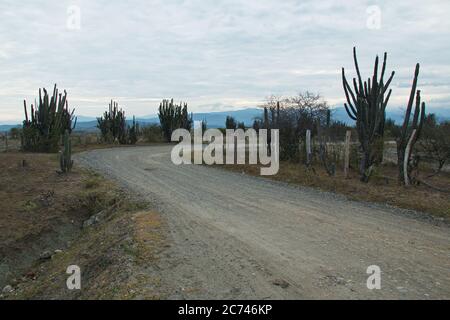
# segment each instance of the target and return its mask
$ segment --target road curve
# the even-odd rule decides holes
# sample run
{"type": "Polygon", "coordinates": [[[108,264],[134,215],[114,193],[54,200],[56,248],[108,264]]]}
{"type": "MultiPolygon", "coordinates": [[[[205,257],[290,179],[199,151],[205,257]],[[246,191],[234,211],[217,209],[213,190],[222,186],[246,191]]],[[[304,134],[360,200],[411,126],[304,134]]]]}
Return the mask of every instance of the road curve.
{"type": "Polygon", "coordinates": [[[126,188],[152,202],[161,213],[167,226],[167,235],[170,246],[161,253],[156,266],[148,269],[160,278],[160,289],[164,298],[175,299],[408,299],[450,299],[450,229],[448,225],[407,213],[403,210],[351,201],[340,196],[204,166],[185,165],[177,167],[170,162],[170,146],[153,146],[90,151],[76,156],[77,161],[118,181],[126,188]],[[381,290],[368,290],[367,285],[367,268],[373,264],[381,268],[381,290]]]}

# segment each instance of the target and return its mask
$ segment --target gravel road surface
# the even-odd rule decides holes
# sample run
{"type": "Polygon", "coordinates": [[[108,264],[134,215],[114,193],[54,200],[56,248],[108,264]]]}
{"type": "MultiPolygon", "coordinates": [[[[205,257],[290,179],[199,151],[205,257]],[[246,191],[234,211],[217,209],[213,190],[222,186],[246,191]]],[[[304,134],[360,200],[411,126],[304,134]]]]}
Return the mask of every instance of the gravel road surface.
{"type": "Polygon", "coordinates": [[[390,299],[450,299],[450,228],[447,224],[420,214],[383,206],[350,201],[341,196],[205,166],[184,165],[175,167],[170,160],[170,145],[90,151],[76,156],[76,161],[119,182],[129,191],[150,201],[161,214],[166,224],[168,245],[160,255],[157,264],[148,270],[159,277],[163,297],[171,299],[390,299]],[[381,290],[367,289],[367,268],[372,265],[381,267],[381,290]]]}

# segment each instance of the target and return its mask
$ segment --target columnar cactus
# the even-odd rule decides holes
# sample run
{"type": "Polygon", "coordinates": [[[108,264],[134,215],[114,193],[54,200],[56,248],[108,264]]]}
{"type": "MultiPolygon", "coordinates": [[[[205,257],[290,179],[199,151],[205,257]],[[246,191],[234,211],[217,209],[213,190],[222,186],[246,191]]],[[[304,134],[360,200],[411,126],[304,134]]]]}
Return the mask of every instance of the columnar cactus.
{"type": "Polygon", "coordinates": [[[118,142],[122,144],[127,144],[128,135],[127,130],[125,111],[120,108],[117,102],[111,100],[108,111],[105,111],[103,117],[97,119],[97,127],[100,130],[103,141],[109,143],[114,143],[118,142]]]}
{"type": "Polygon", "coordinates": [[[128,126],[127,131],[127,143],[133,145],[137,143],[139,134],[139,125],[136,121],[135,117],[133,115],[133,119],[132,126],[128,126]]]}
{"type": "Polygon", "coordinates": [[[344,74],[346,69],[342,68],[342,77],[344,90],[347,101],[345,108],[350,118],[356,121],[356,126],[363,155],[360,169],[362,181],[368,182],[374,165],[382,161],[385,115],[385,110],[392,92],[389,86],[396,72],[392,72],[388,80],[385,82],[384,78],[386,67],[387,53],[385,53],[380,78],[378,78],[379,60],[378,56],[376,57],[373,76],[363,83],[358,64],[356,52],[356,47],[353,50],[354,61],[357,74],[357,79],[353,77],[353,91],[344,74]]]}
{"type": "Polygon", "coordinates": [[[231,116],[227,116],[226,119],[225,123],[225,127],[226,129],[230,129],[235,130],[237,127],[237,123],[235,119],[231,116]]]}
{"type": "Polygon", "coordinates": [[[168,100],[164,99],[161,103],[159,109],[159,118],[164,137],[167,142],[171,141],[172,132],[177,129],[181,128],[185,129],[189,131],[192,129],[193,120],[193,116],[188,114],[188,105],[185,103],[181,103],[178,105],[174,104],[174,99],[168,100]]]}
{"type": "Polygon", "coordinates": [[[22,146],[23,151],[42,152],[56,152],[60,141],[66,130],[69,131],[69,135],[76,126],[76,119],[74,116],[74,110],[70,111],[68,106],[67,97],[67,93],[64,89],[64,96],[59,92],[55,83],[52,97],[50,98],[45,88],[43,90],[39,89],[39,103],[32,104],[30,110],[30,116],[28,113],[26,100],[24,104],[25,120],[23,121],[22,146]],[[45,95],[42,97],[42,90],[45,95]]]}
{"type": "Polygon", "coordinates": [[[60,155],[60,164],[61,172],[65,173],[70,172],[73,166],[72,153],[72,149],[70,137],[69,130],[66,130],[63,139],[64,147],[60,155]]]}
{"type": "Polygon", "coordinates": [[[397,140],[397,147],[399,178],[399,183],[409,185],[411,173],[414,168],[411,157],[414,146],[420,136],[425,118],[425,109],[426,107],[424,102],[421,103],[421,91],[416,89],[421,65],[417,64],[416,67],[412,86],[408,104],[406,109],[405,116],[400,135],[397,140]],[[412,109],[414,104],[414,98],[415,100],[415,107],[412,122],[410,121],[412,109]]]}

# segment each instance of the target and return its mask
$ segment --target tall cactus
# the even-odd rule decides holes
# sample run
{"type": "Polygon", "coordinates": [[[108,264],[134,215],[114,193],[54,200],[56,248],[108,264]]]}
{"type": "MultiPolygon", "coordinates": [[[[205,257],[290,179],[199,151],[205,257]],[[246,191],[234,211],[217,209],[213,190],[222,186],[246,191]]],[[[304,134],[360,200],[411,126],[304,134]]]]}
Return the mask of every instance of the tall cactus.
{"type": "Polygon", "coordinates": [[[264,125],[264,129],[267,130],[267,150],[268,154],[271,154],[271,129],[273,125],[273,118],[271,123],[269,115],[269,109],[266,107],[264,107],[264,121],[263,119],[264,125]]]}
{"type": "MultiPolygon", "coordinates": [[[[188,113],[188,107],[187,103],[184,103],[180,114],[180,127],[189,131],[192,129],[193,121],[193,115],[188,113]]],[[[180,107],[182,104],[183,103],[180,103],[180,107]]]]}
{"type": "Polygon", "coordinates": [[[330,128],[331,122],[331,110],[328,109],[326,112],[326,117],[325,126],[327,129],[330,128]]]}
{"type": "Polygon", "coordinates": [[[225,128],[227,129],[231,129],[235,130],[237,127],[237,123],[235,119],[231,116],[227,116],[226,119],[225,124],[225,128]]]}
{"type": "Polygon", "coordinates": [[[171,141],[172,132],[176,129],[176,109],[173,102],[173,98],[171,101],[164,99],[161,103],[159,109],[159,114],[158,114],[160,122],[164,137],[167,142],[171,141]]]}
{"type": "Polygon", "coordinates": [[[127,131],[127,143],[133,145],[137,143],[139,135],[139,125],[136,121],[135,116],[133,116],[133,121],[131,126],[128,126],[127,131]]]}
{"type": "Polygon", "coordinates": [[[35,102],[35,105],[31,104],[30,115],[28,113],[26,100],[24,100],[24,106],[25,120],[23,121],[22,148],[24,151],[39,152],[56,152],[60,141],[66,130],[71,133],[76,125],[76,119],[74,116],[75,109],[69,110],[67,98],[67,93],[64,89],[64,96],[59,92],[55,83],[52,97],[50,98],[45,88],[43,90],[39,89],[39,103],[35,102]],[[44,94],[42,97],[42,90],[44,94]]]}
{"type": "Polygon", "coordinates": [[[61,153],[60,156],[60,164],[61,172],[64,173],[70,172],[73,166],[72,153],[72,149],[70,137],[69,130],[66,130],[63,138],[64,148],[61,153]]]}
{"type": "Polygon", "coordinates": [[[342,77],[344,90],[347,101],[345,108],[350,118],[356,121],[356,126],[361,147],[363,154],[360,170],[362,181],[368,182],[374,165],[381,162],[383,153],[383,146],[385,115],[385,111],[393,89],[388,89],[391,82],[396,72],[392,72],[388,80],[384,83],[384,77],[386,69],[387,53],[385,53],[380,77],[378,79],[379,60],[378,56],[376,57],[373,76],[366,81],[362,81],[361,75],[357,59],[356,48],[353,48],[353,52],[354,62],[357,74],[357,79],[353,77],[353,91],[346,78],[344,68],[342,68],[342,77]]]}
{"type": "Polygon", "coordinates": [[[412,170],[414,169],[411,157],[414,146],[420,136],[425,118],[425,102],[421,102],[421,91],[416,89],[420,70],[420,66],[418,62],[416,65],[414,77],[410,94],[409,100],[405,114],[405,116],[400,135],[397,140],[398,169],[399,173],[398,179],[400,184],[409,184],[412,170]],[[412,109],[414,104],[414,98],[415,100],[415,107],[412,122],[410,121],[412,109]]]}
{"type": "Polygon", "coordinates": [[[103,116],[97,119],[97,127],[100,130],[103,141],[109,143],[114,143],[118,142],[122,144],[127,144],[127,129],[125,111],[120,108],[117,102],[112,100],[107,111],[105,111],[103,116]]]}
{"type": "Polygon", "coordinates": [[[172,132],[177,129],[182,128],[190,131],[192,127],[193,121],[193,116],[188,114],[188,105],[185,103],[181,103],[178,105],[174,104],[174,99],[169,100],[165,99],[161,103],[159,109],[159,118],[164,137],[167,142],[171,141],[172,132]]]}

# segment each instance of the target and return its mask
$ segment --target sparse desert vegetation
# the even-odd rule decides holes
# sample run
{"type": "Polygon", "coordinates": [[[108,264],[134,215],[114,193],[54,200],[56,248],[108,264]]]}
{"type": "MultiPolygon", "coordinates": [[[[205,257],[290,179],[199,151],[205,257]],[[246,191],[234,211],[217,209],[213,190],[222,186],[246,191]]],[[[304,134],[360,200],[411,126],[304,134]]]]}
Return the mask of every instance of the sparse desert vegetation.
{"type": "MultiPolygon", "coordinates": [[[[347,99],[346,110],[350,118],[357,122],[354,127],[333,119],[333,113],[323,96],[306,91],[291,97],[270,96],[261,108],[261,116],[254,119],[252,128],[256,130],[265,129],[278,129],[280,134],[280,149],[281,171],[272,178],[344,194],[353,199],[379,202],[401,207],[423,211],[445,217],[449,216],[449,179],[446,167],[450,156],[449,147],[448,121],[439,122],[433,114],[426,114],[425,103],[421,101],[418,85],[419,64],[416,68],[403,124],[398,124],[384,116],[392,92],[388,89],[395,72],[385,82],[384,75],[387,63],[387,54],[384,55],[381,73],[378,79],[379,61],[377,56],[371,82],[362,82],[355,48],[354,59],[357,75],[353,81],[356,87],[352,89],[343,69],[342,76],[344,92],[347,99]],[[356,182],[357,173],[363,183],[356,182]]],[[[22,129],[15,128],[2,136],[4,150],[27,150],[60,151],[61,172],[70,171],[72,150],[76,152],[128,145],[145,145],[155,143],[169,142],[174,129],[182,128],[189,131],[193,129],[193,115],[189,113],[187,103],[175,104],[173,99],[165,99],[160,103],[159,114],[160,124],[141,125],[134,117],[131,123],[127,121],[124,110],[115,101],[111,101],[107,110],[97,121],[98,132],[76,132],[76,117],[74,111],[69,110],[66,92],[59,94],[55,84],[51,98],[45,89],[41,90],[37,107],[31,105],[30,117],[25,104],[25,118],[22,129]],[[39,132],[49,132],[41,137],[39,132]]],[[[226,129],[246,129],[245,124],[229,115],[225,121],[222,132],[226,129]]],[[[256,174],[258,166],[224,166],[231,169],[256,174]]],[[[206,131],[207,123],[205,119],[202,123],[202,129],[206,131]]]]}
{"type": "Polygon", "coordinates": [[[125,194],[115,184],[92,172],[76,168],[68,174],[58,173],[58,158],[56,154],[37,154],[10,152],[0,154],[0,202],[2,206],[0,221],[0,288],[11,287],[11,291],[7,290],[1,293],[3,298],[12,299],[87,299],[134,298],[158,298],[158,293],[142,287],[144,275],[139,276],[139,265],[144,257],[149,264],[163,244],[159,214],[149,209],[148,204],[125,194]],[[79,265],[85,273],[83,291],[68,291],[66,287],[67,267],[74,264],[79,265]],[[148,232],[143,236],[142,229],[148,232]],[[145,240],[151,236],[151,242],[145,240]]]}
{"type": "MultiPolygon", "coordinates": [[[[304,91],[294,96],[269,96],[250,126],[239,119],[227,115],[222,126],[211,131],[219,134],[220,146],[214,152],[231,150],[233,160],[237,163],[234,142],[239,134],[270,156],[280,156],[280,170],[268,180],[252,178],[260,175],[261,164],[215,164],[236,173],[202,167],[179,169],[168,159],[174,131],[181,128],[189,143],[195,141],[209,127],[206,118],[195,123],[187,103],[164,98],[159,106],[158,123],[142,124],[135,118],[127,119],[125,109],[112,99],[105,113],[96,119],[96,131],[77,130],[76,110],[69,108],[66,90],[62,95],[55,84],[52,96],[44,89],[39,89],[39,98],[28,108],[24,101],[24,120],[21,128],[14,128],[1,136],[0,179],[0,288],[4,299],[158,299],[163,298],[258,297],[267,291],[275,297],[299,297],[300,288],[314,297],[367,297],[360,273],[365,265],[356,253],[368,260],[374,259],[374,254],[360,246],[361,239],[373,245],[373,251],[385,250],[392,261],[384,266],[403,283],[409,280],[396,271],[403,266],[403,254],[407,259],[434,260],[433,277],[438,277],[444,258],[446,232],[450,218],[450,173],[445,169],[450,157],[449,122],[437,120],[434,114],[427,114],[418,84],[420,65],[416,66],[402,124],[386,118],[386,110],[392,94],[390,87],[395,72],[385,79],[388,58],[385,52],[381,68],[378,56],[371,77],[363,81],[355,47],[353,57],[357,76],[350,82],[342,68],[343,95],[346,99],[345,109],[354,126],[334,119],[332,109],[320,94],[304,91]],[[67,291],[65,268],[72,264],[83,268],[83,291],[67,291]],[[305,280],[292,269],[279,267],[280,253],[287,265],[296,266],[311,257],[309,275],[305,280]],[[351,270],[342,265],[344,243],[352,249],[347,258],[358,270],[351,270]],[[324,268],[322,249],[332,259],[339,276],[324,268]],[[404,247],[412,239],[428,250],[418,254],[413,246],[404,247]],[[199,279],[216,277],[211,292],[199,279]],[[121,183],[121,187],[87,168],[97,170],[121,183]],[[263,262],[258,255],[246,260],[253,252],[267,252],[263,262]],[[228,132],[240,133],[232,137],[233,148],[228,149],[228,132]],[[233,289],[221,291],[221,282],[232,283],[233,289]],[[164,219],[154,207],[170,212],[164,219]],[[252,250],[237,252],[242,242],[252,250]],[[172,233],[171,243],[167,243],[167,226],[172,233]],[[267,142],[256,134],[263,132],[267,136],[267,142]],[[425,231],[415,236],[416,227],[425,231]],[[296,240],[302,238],[300,251],[296,240]],[[283,279],[272,277],[273,273],[279,274],[283,279]],[[254,135],[245,138],[246,130],[254,135]],[[243,280],[250,284],[242,288],[243,280]],[[401,226],[404,233],[396,233],[401,226]]],[[[413,297],[446,295],[445,290],[421,277],[408,296],[413,297]]],[[[390,282],[389,290],[376,297],[399,297],[398,286],[390,282]]],[[[203,152],[203,142],[216,142],[215,135],[200,141],[200,146],[189,153],[203,152]]],[[[243,152],[248,160],[250,151],[248,146],[243,152]]]]}
{"type": "MultiPolygon", "coordinates": [[[[427,185],[421,184],[406,188],[398,185],[396,178],[397,170],[396,164],[386,164],[378,167],[369,183],[359,181],[359,174],[357,169],[350,169],[346,178],[341,161],[336,162],[338,166],[335,175],[331,177],[319,161],[314,161],[309,168],[301,163],[289,161],[281,161],[280,170],[278,174],[268,178],[289,183],[296,185],[305,186],[345,195],[348,199],[362,201],[372,202],[429,213],[446,220],[450,220],[450,200],[449,193],[445,191],[450,185],[450,174],[446,172],[427,180],[435,187],[427,185]],[[435,190],[437,188],[442,189],[442,191],[435,190]]],[[[221,165],[224,169],[255,176],[260,176],[260,165],[221,165]]],[[[425,176],[433,173],[433,169],[425,168],[419,171],[425,176]]]]}

